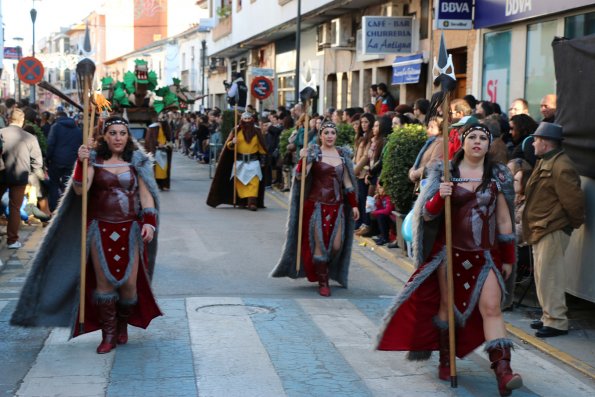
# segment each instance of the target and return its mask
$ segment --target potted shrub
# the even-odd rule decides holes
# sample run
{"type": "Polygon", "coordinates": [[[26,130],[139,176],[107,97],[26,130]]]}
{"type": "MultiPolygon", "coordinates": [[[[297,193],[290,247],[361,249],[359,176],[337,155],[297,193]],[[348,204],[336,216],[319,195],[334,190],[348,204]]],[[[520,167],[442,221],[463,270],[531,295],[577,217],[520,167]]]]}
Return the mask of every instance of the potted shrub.
{"type": "Polygon", "coordinates": [[[395,128],[392,133],[388,136],[387,147],[383,159],[383,166],[380,178],[386,191],[390,196],[396,210],[397,234],[400,247],[405,247],[400,230],[402,222],[411,209],[416,198],[414,190],[414,185],[410,180],[408,176],[409,170],[413,165],[420,150],[423,146],[427,138],[426,130],[424,126],[419,124],[408,124],[395,128]]]}

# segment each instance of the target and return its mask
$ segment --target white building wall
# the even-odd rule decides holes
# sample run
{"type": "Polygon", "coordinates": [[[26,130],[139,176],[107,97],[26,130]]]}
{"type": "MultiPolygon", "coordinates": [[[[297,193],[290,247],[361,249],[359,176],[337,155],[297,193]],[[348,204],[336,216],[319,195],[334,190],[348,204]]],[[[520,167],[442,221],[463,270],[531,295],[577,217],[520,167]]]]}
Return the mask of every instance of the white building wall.
{"type": "Polygon", "coordinates": [[[196,0],[168,0],[168,13],[167,11],[168,27],[167,36],[170,37],[180,34],[199,22],[200,18],[208,18],[209,10],[200,8],[196,4],[196,0]]]}
{"type": "MultiPolygon", "coordinates": [[[[293,0],[281,7],[276,0],[259,0],[253,3],[249,1],[242,2],[241,10],[237,12],[237,3],[235,0],[232,5],[232,33],[214,42],[209,42],[209,54],[215,53],[263,32],[295,19],[297,15],[297,0],[293,0]],[[246,23],[246,21],[253,21],[256,23],[246,23]]],[[[302,15],[333,2],[332,0],[302,0],[301,9],[302,15]]]]}

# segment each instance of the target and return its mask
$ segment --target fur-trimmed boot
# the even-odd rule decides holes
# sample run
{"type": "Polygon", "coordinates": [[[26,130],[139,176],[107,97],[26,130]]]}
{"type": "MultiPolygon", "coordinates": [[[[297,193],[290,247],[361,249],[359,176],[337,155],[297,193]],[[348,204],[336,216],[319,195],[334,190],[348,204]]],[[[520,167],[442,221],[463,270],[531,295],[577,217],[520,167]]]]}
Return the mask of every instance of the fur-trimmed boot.
{"type": "Polygon", "coordinates": [[[118,300],[118,295],[116,292],[108,293],[101,293],[95,292],[94,296],[95,304],[97,308],[102,331],[102,341],[97,348],[97,353],[100,354],[109,353],[112,349],[116,348],[117,343],[116,338],[116,303],[118,300]]]}
{"type": "Polygon", "coordinates": [[[439,364],[438,371],[439,379],[446,381],[450,380],[450,358],[449,333],[448,322],[444,321],[440,319],[436,316],[434,319],[434,323],[438,329],[439,335],[439,364]]]}
{"type": "Polygon", "coordinates": [[[485,351],[488,352],[491,365],[491,367],[494,371],[497,379],[499,392],[501,396],[510,396],[513,390],[522,387],[523,384],[521,376],[513,372],[510,366],[511,354],[511,349],[513,348],[513,344],[511,340],[506,338],[498,338],[490,341],[486,343],[485,351]]]}
{"type": "Polygon", "coordinates": [[[321,296],[327,297],[331,296],[331,291],[329,285],[329,276],[328,265],[325,261],[321,263],[315,263],[318,278],[319,292],[321,296]]]}
{"type": "Polygon", "coordinates": [[[128,340],[128,335],[127,331],[128,321],[133,309],[137,302],[137,297],[132,299],[126,300],[123,299],[118,302],[117,307],[117,344],[126,344],[128,340]]]}

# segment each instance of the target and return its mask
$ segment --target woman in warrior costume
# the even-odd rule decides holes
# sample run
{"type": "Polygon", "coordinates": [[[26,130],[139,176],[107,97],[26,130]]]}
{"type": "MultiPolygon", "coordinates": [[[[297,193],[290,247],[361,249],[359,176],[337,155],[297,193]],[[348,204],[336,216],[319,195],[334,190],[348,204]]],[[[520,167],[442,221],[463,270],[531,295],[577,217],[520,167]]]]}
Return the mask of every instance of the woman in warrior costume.
{"type": "Polygon", "coordinates": [[[354,189],[355,181],[350,150],[336,147],[337,131],[336,125],[331,122],[323,122],[319,134],[319,145],[313,143],[306,149],[300,150],[300,157],[307,159],[305,197],[303,213],[300,272],[296,271],[298,219],[300,196],[300,185],[302,178],[301,160],[296,168],[296,182],[293,186],[287,228],[287,237],[281,259],[271,274],[272,277],[288,277],[292,278],[305,277],[312,282],[318,281],[320,296],[330,296],[329,278],[335,280],[346,288],[353,236],[354,220],[360,218],[354,189]]]}
{"type": "Polygon", "coordinates": [[[510,369],[512,341],[506,337],[506,331],[500,307],[505,292],[504,282],[511,274],[516,258],[512,216],[514,194],[511,175],[506,167],[492,162],[487,154],[491,141],[491,133],[485,126],[476,124],[465,128],[461,136],[462,146],[451,161],[452,177],[451,182],[441,182],[442,163],[436,163],[428,169],[428,185],[423,188],[414,208],[414,260],[418,266],[385,318],[384,327],[380,333],[377,349],[409,351],[408,358],[413,360],[428,359],[432,350],[439,350],[439,377],[443,380],[449,379],[449,344],[447,314],[447,286],[445,260],[446,254],[443,217],[444,198],[451,195],[453,227],[453,267],[456,331],[456,356],[464,357],[487,340],[485,347],[497,378],[499,391],[502,396],[510,395],[512,390],[522,386],[522,378],[510,369]]]}
{"type": "Polygon", "coordinates": [[[127,326],[134,309],[139,309],[141,323],[133,324],[146,327],[151,319],[161,314],[148,287],[149,281],[145,268],[139,265],[147,263],[144,247],[153,240],[157,225],[157,212],[154,198],[145,180],[140,178],[131,163],[134,152],[138,149],[132,139],[126,121],[119,117],[111,117],[104,123],[104,132],[99,138],[94,153],[84,146],[79,147],[78,158],[73,177],[73,188],[77,195],[82,195],[82,161],[89,158],[92,166],[88,170],[88,193],[89,197],[88,234],[90,257],[89,273],[95,277],[87,280],[88,291],[93,291],[92,302],[85,324],[85,331],[89,331],[98,325],[102,330],[103,339],[96,353],[108,353],[119,344],[124,344],[128,341],[127,326]],[[93,318],[93,308],[97,317],[93,318]]]}
{"type": "Polygon", "coordinates": [[[128,340],[127,323],[145,329],[153,319],[161,314],[150,287],[157,249],[157,230],[158,192],[153,173],[153,164],[149,157],[139,149],[133,141],[126,120],[115,116],[107,119],[97,140],[96,151],[80,146],[73,176],[54,217],[32,262],[32,266],[10,323],[14,325],[36,327],[73,326],[72,337],[101,329],[103,338],[96,352],[105,353],[128,340]],[[78,325],[80,263],[81,199],[75,196],[82,194],[83,162],[85,158],[89,159],[88,182],[87,246],[88,257],[85,284],[85,313],[83,330],[78,325]]]}

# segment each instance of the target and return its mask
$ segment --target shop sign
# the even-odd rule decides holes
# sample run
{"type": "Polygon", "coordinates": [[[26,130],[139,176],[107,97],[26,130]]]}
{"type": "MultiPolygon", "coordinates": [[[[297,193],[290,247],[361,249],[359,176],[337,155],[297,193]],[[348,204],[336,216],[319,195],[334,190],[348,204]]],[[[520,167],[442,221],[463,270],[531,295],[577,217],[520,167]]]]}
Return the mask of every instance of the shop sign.
{"type": "Polygon", "coordinates": [[[392,65],[393,66],[392,85],[403,84],[415,84],[419,82],[421,71],[421,67],[423,60],[422,54],[415,54],[410,56],[396,57],[392,65]]]}
{"type": "Polygon", "coordinates": [[[491,102],[499,104],[503,109],[508,102],[508,69],[495,69],[486,71],[484,75],[484,84],[482,97],[491,102]]]}
{"type": "Polygon", "coordinates": [[[11,60],[17,60],[21,58],[22,54],[21,47],[4,47],[4,59],[11,60]]]}
{"type": "Polygon", "coordinates": [[[414,52],[417,48],[417,29],[414,28],[414,21],[413,17],[396,17],[368,16],[363,18],[363,54],[397,54],[401,53],[408,54],[414,52]]]}
{"type": "Polygon", "coordinates": [[[485,28],[497,26],[528,19],[568,11],[578,7],[593,6],[593,0],[573,0],[555,1],[533,0],[484,0],[475,2],[475,28],[485,28]]]}
{"type": "Polygon", "coordinates": [[[435,28],[445,30],[468,30],[473,29],[473,20],[472,16],[473,4],[473,0],[437,0],[436,13],[435,28]]]}

